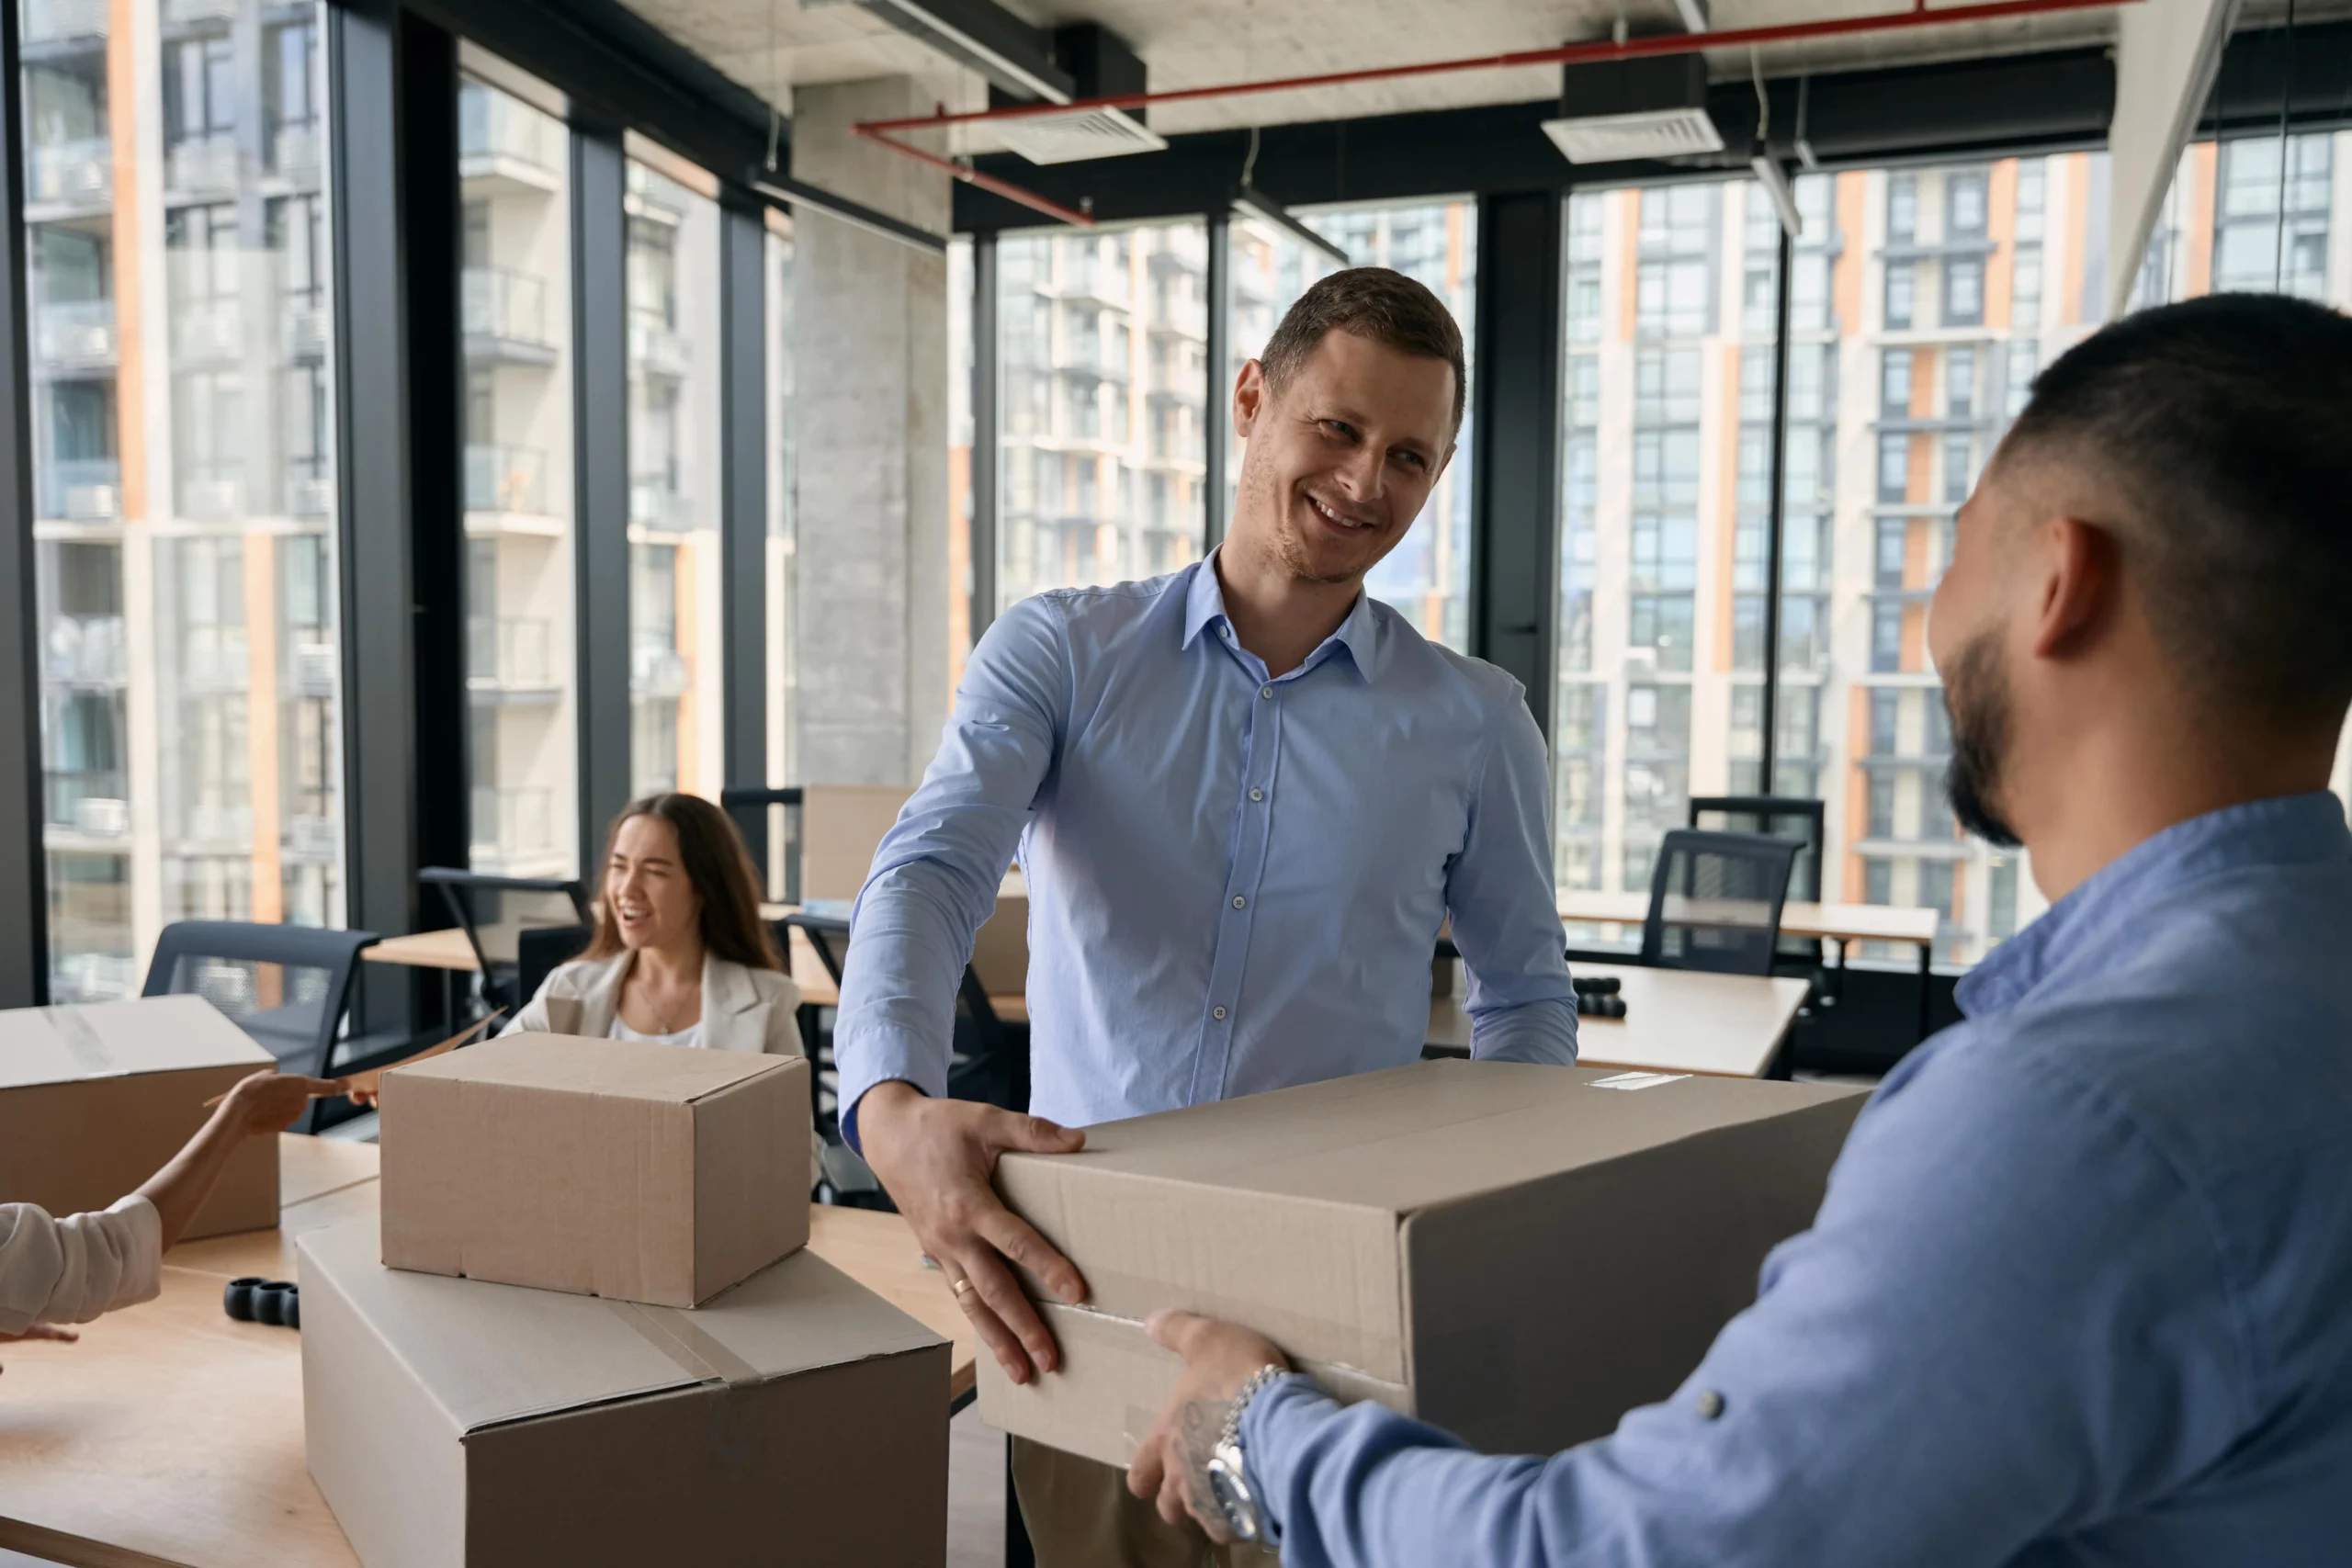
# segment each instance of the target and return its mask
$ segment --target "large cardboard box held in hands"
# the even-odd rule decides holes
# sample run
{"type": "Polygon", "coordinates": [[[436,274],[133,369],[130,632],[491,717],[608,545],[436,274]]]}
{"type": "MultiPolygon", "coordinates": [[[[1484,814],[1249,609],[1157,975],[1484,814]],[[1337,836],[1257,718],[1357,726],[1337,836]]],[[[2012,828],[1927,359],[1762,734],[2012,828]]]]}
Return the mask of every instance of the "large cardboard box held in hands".
{"type": "Polygon", "coordinates": [[[1450,1429],[1487,1451],[1547,1452],[1611,1431],[1624,1410],[1670,1395],[1724,1324],[1755,1298],[1759,1267],[1771,1246],[1808,1226],[1863,1094],[1819,1086],[1497,1063],[1433,1062],[1094,1127],[1081,1155],[1001,1156],[996,1180],[1004,1199],[1080,1268],[1092,1293],[1084,1308],[1043,1305],[1065,1368],[1022,1388],[980,1357],[980,1413],[989,1425],[1109,1463],[1125,1464],[1170,1395],[1179,1363],[1143,1335],[1139,1320],[1156,1307],[1186,1307],[1261,1330],[1343,1399],[1372,1398],[1450,1429]]]}
{"type": "Polygon", "coordinates": [[[386,1073],[380,1092],[382,1263],[391,1267],[671,1306],[694,1306],[807,1243],[810,1077],[805,1059],[526,1032],[386,1073]]]}
{"type": "Polygon", "coordinates": [[[802,1252],[769,1267],[699,1310],[684,1311],[389,1269],[379,1265],[376,1222],[363,1221],[300,1236],[304,1428],[309,1469],[365,1568],[510,1568],[522,1564],[640,1568],[652,1564],[936,1568],[944,1553],[949,1349],[945,1342],[812,1254],[802,1252]]]}
{"type": "MultiPolygon", "coordinates": [[[[175,995],[96,1004],[0,1011],[0,1201],[31,1202],[57,1214],[104,1208],[136,1189],[168,1161],[209,1116],[204,1102],[251,1073],[276,1066],[272,1055],[200,996],[175,995]]],[[[214,1193],[195,1217],[187,1239],[277,1225],[278,1195],[277,1139],[250,1138],[233,1153],[214,1193]]]]}

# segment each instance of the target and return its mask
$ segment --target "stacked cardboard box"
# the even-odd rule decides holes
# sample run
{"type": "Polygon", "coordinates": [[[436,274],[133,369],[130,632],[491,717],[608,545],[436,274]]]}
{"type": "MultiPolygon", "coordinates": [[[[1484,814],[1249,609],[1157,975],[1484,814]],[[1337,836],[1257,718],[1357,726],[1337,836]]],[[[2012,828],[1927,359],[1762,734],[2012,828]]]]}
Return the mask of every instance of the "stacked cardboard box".
{"type": "Polygon", "coordinates": [[[530,1562],[938,1565],[944,1556],[948,1346],[935,1335],[806,1251],[808,1068],[801,1060],[522,1034],[387,1074],[382,1089],[382,1218],[300,1238],[308,1464],[366,1568],[431,1568],[530,1562]]]}
{"type": "MultiPolygon", "coordinates": [[[[199,995],[174,995],[107,1003],[0,1011],[0,1195],[61,1214],[104,1208],[141,1185],[171,1158],[209,1117],[204,1102],[251,1073],[275,1066],[271,1055],[199,995]]],[[[274,1226],[277,1222],[277,1140],[256,1137],[240,1146],[187,1233],[187,1239],[274,1226]]]]}
{"type": "Polygon", "coordinates": [[[1486,1451],[1544,1453],[1611,1430],[1623,1411],[1671,1394],[1724,1322],[1753,1300],[1765,1253],[1809,1224],[1862,1094],[1811,1085],[1447,1060],[1098,1126],[1076,1156],[1005,1156],[997,1168],[1001,1194],[1080,1269],[1092,1293],[1083,1307],[1059,1306],[1027,1281],[1064,1353],[1058,1373],[1018,1386],[980,1358],[980,1411],[991,1426],[1111,1463],[1125,1464],[1171,1393],[1179,1363],[1145,1336],[1139,1321],[1155,1307],[1184,1307],[1256,1327],[1343,1398],[1373,1398],[1454,1431],[1486,1451]]]}

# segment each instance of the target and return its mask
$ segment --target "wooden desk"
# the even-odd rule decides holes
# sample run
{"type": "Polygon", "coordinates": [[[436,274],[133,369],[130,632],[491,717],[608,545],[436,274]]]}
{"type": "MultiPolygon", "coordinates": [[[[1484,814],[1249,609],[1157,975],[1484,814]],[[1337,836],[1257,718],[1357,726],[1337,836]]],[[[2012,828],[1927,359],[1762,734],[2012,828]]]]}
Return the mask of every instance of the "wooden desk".
{"type": "MultiPolygon", "coordinates": [[[[1931,908],[1790,901],[1783,906],[1781,930],[1784,935],[1836,942],[1839,946],[1839,964],[1844,964],[1844,948],[1849,942],[1876,941],[1915,946],[1917,955],[1917,1037],[1925,1039],[1929,1017],[1931,964],[1938,924],[1938,914],[1931,908]]],[[[1639,928],[1645,920],[1650,896],[1645,891],[1618,892],[1563,890],[1556,895],[1557,907],[1564,923],[1627,925],[1639,928]]]]}
{"type": "Polygon", "coordinates": [[[362,958],[373,962],[469,973],[479,970],[479,962],[461,927],[440,930],[383,939],[362,952],[362,958]]]}
{"type": "MultiPolygon", "coordinates": [[[[0,1348],[0,1547],[84,1568],[166,1564],[195,1568],[356,1568],[356,1560],[306,1471],[299,1336],[287,1330],[230,1321],[220,1307],[224,1281],[243,1274],[293,1278],[292,1235],[374,1212],[376,1147],[286,1135],[281,1142],[281,1228],[185,1244],[166,1255],[161,1298],[83,1326],[80,1344],[27,1342],[0,1348]]],[[[975,1342],[941,1274],[924,1266],[910,1231],[896,1214],[814,1208],[810,1249],[952,1341],[950,1399],[973,1387],[975,1342]]]]}
{"type": "MultiPolygon", "coordinates": [[[[1731,976],[1635,966],[1617,968],[1576,964],[1578,976],[1616,976],[1628,1010],[1625,1020],[1578,1019],[1579,1064],[1720,1076],[1760,1077],[1770,1068],[1810,987],[1804,978],[1731,976]]],[[[1472,1024],[1458,998],[1451,995],[1431,999],[1427,1043],[1447,1053],[1467,1053],[1472,1024]]]]}
{"type": "MultiPolygon", "coordinates": [[[[797,929],[792,930],[789,963],[792,976],[800,989],[803,1005],[831,1006],[838,1005],[839,990],[804,933],[797,929]]],[[[1027,1024],[1029,1017],[1025,995],[1021,993],[990,994],[989,1002],[1001,1022],[1027,1024]]]]}

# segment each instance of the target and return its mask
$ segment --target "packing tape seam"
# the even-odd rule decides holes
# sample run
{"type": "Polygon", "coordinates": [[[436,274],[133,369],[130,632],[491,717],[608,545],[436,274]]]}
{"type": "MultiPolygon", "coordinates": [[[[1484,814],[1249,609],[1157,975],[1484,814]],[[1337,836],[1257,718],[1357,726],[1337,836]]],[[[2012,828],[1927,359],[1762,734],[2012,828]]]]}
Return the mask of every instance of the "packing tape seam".
{"type": "Polygon", "coordinates": [[[67,1007],[51,1007],[40,1010],[45,1019],[80,1066],[90,1076],[119,1076],[122,1071],[103,1038],[77,1009],[67,1007]]]}
{"type": "Polygon", "coordinates": [[[679,1309],[652,1306],[600,1297],[611,1312],[683,1371],[700,1382],[723,1382],[731,1389],[756,1385],[768,1381],[763,1374],[701,1328],[685,1320],[679,1309]]]}

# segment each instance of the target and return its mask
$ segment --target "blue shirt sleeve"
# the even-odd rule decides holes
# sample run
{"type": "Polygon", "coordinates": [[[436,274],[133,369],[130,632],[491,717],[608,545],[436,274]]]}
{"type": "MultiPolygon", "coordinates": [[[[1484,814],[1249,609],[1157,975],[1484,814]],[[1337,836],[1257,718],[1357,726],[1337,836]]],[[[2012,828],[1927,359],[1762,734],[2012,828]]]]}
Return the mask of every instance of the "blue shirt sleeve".
{"type": "Polygon", "coordinates": [[[878,849],[854,910],[834,1035],[844,1136],[856,1148],[855,1107],[865,1091],[882,1081],[905,1080],[934,1098],[945,1094],[957,987],[979,927],[989,916],[1033,804],[1051,770],[1069,698],[1067,645],[1053,600],[1041,596],[1017,604],[991,625],[970,657],[936,758],[878,849]]]}
{"type": "Polygon", "coordinates": [[[1469,980],[1464,1010],[1472,1019],[1472,1054],[1475,1058],[1567,1065],[1576,1060],[1577,1019],[1555,891],[1549,813],[1550,783],[1543,740],[1515,681],[1498,709],[1463,844],[1447,869],[1447,899],[1453,942],[1464,956],[1469,980]]]}
{"type": "Polygon", "coordinates": [[[1915,1563],[1996,1568],[2031,1544],[2129,1513],[2218,1461],[2253,1426],[2248,1348],[2210,1213],[2129,1117],[2034,1053],[1973,1051],[1969,1041],[1914,1077],[1892,1078],[1850,1139],[1814,1228],[1774,1251],[1757,1303],[1728,1325],[1695,1374],[1669,1402],[1628,1414],[1613,1435],[1546,1459],[1478,1457],[1441,1434],[1374,1405],[1340,1406],[1296,1380],[1268,1389],[1245,1414],[1243,1447],[1292,1568],[1810,1568],[1822,1563],[1915,1563]]]}

